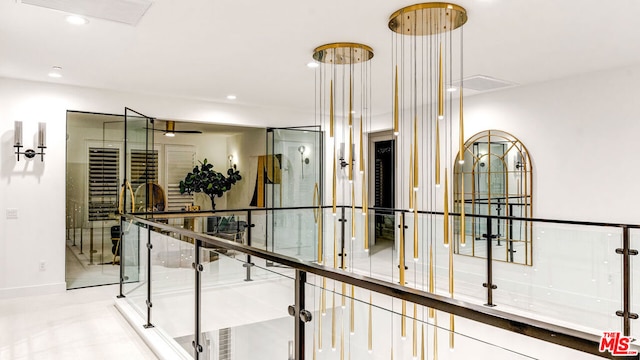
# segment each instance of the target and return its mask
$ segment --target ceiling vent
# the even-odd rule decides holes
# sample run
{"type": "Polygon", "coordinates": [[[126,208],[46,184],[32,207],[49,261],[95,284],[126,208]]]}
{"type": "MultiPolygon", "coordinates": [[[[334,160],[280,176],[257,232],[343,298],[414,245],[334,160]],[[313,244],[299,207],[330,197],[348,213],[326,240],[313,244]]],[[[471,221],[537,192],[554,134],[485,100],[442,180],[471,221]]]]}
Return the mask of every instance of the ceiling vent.
{"type": "MultiPolygon", "coordinates": [[[[480,92],[491,91],[511,87],[518,85],[517,84],[510,82],[489,77],[490,76],[479,75],[476,75],[463,79],[462,86],[463,84],[463,88],[480,92]]],[[[460,81],[454,83],[455,87],[460,87],[460,81]]]]}
{"type": "Polygon", "coordinates": [[[20,3],[43,7],[83,16],[123,23],[134,26],[137,25],[142,17],[151,5],[151,0],[93,0],[89,1],[85,0],[16,0],[20,3]]]}

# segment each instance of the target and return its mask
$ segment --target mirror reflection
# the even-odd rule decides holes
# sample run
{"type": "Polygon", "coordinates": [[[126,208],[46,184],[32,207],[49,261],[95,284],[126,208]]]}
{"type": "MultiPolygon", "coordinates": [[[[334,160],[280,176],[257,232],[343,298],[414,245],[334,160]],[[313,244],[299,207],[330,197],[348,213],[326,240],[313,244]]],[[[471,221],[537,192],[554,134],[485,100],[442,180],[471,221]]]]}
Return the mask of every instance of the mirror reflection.
{"type": "Polygon", "coordinates": [[[531,265],[532,236],[531,222],[525,219],[532,219],[532,169],[529,153],[524,145],[512,135],[500,130],[487,130],[474,135],[465,143],[463,160],[461,164],[459,153],[454,170],[454,204],[456,212],[461,213],[464,205],[465,221],[464,234],[461,234],[460,218],[456,219],[454,233],[456,237],[455,252],[459,254],[486,258],[488,248],[487,243],[491,243],[493,259],[522,264],[531,265]],[[518,219],[505,219],[499,217],[513,217],[518,219]]]}

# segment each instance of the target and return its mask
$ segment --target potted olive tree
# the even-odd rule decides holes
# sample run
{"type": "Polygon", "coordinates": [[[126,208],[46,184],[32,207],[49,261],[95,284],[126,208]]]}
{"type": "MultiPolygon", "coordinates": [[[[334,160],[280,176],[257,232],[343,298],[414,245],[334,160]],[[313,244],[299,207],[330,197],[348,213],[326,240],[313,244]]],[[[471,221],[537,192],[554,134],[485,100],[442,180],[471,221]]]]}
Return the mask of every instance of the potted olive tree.
{"type": "Polygon", "coordinates": [[[207,162],[207,158],[203,161],[197,166],[189,173],[185,177],[179,184],[179,190],[181,194],[187,193],[191,195],[193,193],[205,193],[211,200],[212,209],[215,210],[215,197],[221,197],[225,192],[230,190],[233,184],[242,179],[239,173],[234,167],[227,170],[227,176],[217,171],[213,170],[213,165],[207,162]]]}

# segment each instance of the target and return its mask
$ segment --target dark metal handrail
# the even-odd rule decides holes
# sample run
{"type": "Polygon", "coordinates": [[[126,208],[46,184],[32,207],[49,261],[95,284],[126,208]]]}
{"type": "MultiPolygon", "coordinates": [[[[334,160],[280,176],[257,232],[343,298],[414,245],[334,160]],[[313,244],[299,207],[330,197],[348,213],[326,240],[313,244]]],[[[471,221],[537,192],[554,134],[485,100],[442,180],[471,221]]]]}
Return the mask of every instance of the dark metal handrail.
{"type": "MultiPolygon", "coordinates": [[[[311,210],[318,209],[319,206],[297,206],[299,207],[271,208],[246,208],[218,210],[208,210],[188,212],[175,211],[169,212],[141,212],[131,213],[131,215],[140,216],[150,216],[156,218],[162,218],[163,215],[182,215],[185,217],[194,217],[210,215],[214,215],[218,213],[245,212],[280,211],[295,210],[311,210]]],[[[472,218],[487,218],[516,221],[524,221],[549,223],[588,226],[611,227],[636,229],[640,229],[640,224],[632,224],[570,220],[564,220],[540,218],[533,218],[493,215],[465,214],[465,217],[472,218]]],[[[415,211],[406,209],[375,207],[368,207],[369,210],[385,212],[412,213],[415,211]]],[[[416,213],[424,215],[444,215],[444,212],[418,210],[416,213]]],[[[460,216],[460,213],[449,211],[449,216],[460,216]]],[[[351,206],[341,205],[337,205],[338,208],[351,208],[351,206]]],[[[326,209],[332,208],[331,205],[326,205],[319,208],[326,209]]],[[[361,210],[362,206],[355,206],[355,208],[361,210]]]]}
{"type": "Polygon", "coordinates": [[[136,217],[132,215],[123,215],[121,220],[141,224],[150,229],[157,229],[172,232],[219,248],[236,251],[287,266],[297,270],[349,284],[378,293],[439,310],[458,316],[545,341],[603,357],[611,357],[610,353],[600,353],[599,348],[599,336],[577,330],[540,321],[498,310],[439,295],[429,293],[373,278],[351,273],[245,245],[208,235],[136,217]]]}

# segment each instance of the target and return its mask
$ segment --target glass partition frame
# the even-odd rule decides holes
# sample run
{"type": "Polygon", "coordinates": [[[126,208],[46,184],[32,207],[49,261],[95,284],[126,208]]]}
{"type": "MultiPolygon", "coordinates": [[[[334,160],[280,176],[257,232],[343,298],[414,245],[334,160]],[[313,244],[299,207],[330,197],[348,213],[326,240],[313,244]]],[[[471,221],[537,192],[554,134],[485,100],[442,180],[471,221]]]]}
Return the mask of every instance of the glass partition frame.
{"type": "Polygon", "coordinates": [[[317,221],[313,211],[304,210],[300,211],[292,210],[298,207],[322,206],[323,172],[323,133],[316,125],[306,127],[276,128],[268,128],[266,133],[267,139],[266,159],[267,177],[271,176],[272,180],[264,179],[264,185],[265,207],[267,208],[267,231],[266,248],[272,251],[301,258],[307,260],[312,260],[317,257],[315,242],[317,238],[317,229],[313,227],[304,225],[313,223],[317,221]],[[285,212],[270,210],[278,208],[290,208],[289,213],[285,212]]]}

